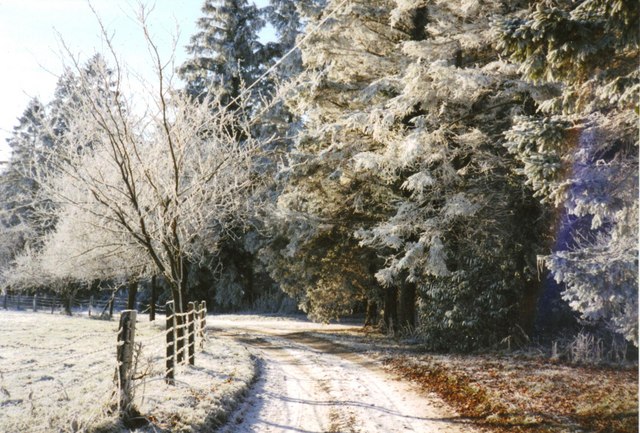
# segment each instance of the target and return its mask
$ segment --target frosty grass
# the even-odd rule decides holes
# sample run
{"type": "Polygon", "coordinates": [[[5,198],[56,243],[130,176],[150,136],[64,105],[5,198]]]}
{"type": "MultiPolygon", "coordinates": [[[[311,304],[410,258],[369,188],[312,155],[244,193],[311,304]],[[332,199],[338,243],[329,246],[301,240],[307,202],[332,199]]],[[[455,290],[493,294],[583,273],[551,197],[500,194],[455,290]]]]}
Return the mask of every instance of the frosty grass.
{"type": "MultiPolygon", "coordinates": [[[[115,380],[117,317],[110,321],[37,313],[11,312],[2,311],[0,317],[0,431],[6,433],[31,432],[121,432],[128,431],[119,420],[116,408],[118,397],[115,380]]],[[[164,383],[164,316],[152,324],[144,314],[138,317],[135,342],[143,345],[137,364],[137,375],[142,377],[135,381],[135,406],[151,423],[137,430],[141,432],[193,432],[220,424],[236,401],[246,390],[256,375],[255,363],[248,351],[231,340],[217,338],[210,333],[203,352],[196,352],[195,367],[179,366],[174,387],[164,383]]]]}

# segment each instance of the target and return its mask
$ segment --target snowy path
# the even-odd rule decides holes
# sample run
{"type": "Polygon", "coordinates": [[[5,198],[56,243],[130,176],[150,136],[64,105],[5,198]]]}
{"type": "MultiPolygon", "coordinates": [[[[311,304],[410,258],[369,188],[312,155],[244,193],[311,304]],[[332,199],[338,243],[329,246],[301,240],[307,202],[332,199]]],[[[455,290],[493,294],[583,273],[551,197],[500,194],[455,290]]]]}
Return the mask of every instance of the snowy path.
{"type": "Polygon", "coordinates": [[[467,433],[475,431],[463,424],[434,397],[422,396],[412,385],[392,379],[372,361],[341,346],[304,333],[315,325],[302,322],[262,321],[258,322],[244,320],[238,315],[232,320],[214,320],[212,326],[218,329],[214,334],[234,339],[244,344],[262,360],[261,375],[251,394],[223,429],[222,433],[385,433],[404,432],[427,433],[467,433]]]}

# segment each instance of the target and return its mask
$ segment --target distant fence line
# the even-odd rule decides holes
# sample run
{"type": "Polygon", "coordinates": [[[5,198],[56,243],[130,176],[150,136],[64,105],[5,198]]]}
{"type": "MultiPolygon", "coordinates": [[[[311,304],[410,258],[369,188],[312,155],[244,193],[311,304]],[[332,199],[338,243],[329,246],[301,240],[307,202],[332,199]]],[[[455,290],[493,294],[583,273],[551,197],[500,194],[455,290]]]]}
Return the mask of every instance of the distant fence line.
{"type": "MultiPolygon", "coordinates": [[[[56,296],[44,295],[4,294],[0,300],[0,308],[5,310],[38,311],[61,312],[65,310],[68,300],[56,296]]],[[[86,313],[90,316],[111,315],[115,312],[121,312],[127,309],[127,300],[123,298],[101,299],[95,299],[93,296],[89,298],[80,299],[72,299],[70,306],[71,311],[77,313],[86,313]]],[[[164,314],[164,306],[156,305],[155,313],[164,314]]],[[[150,307],[148,306],[142,313],[149,311],[150,307]]],[[[137,302],[135,307],[139,308],[141,303],[137,302]]]]}

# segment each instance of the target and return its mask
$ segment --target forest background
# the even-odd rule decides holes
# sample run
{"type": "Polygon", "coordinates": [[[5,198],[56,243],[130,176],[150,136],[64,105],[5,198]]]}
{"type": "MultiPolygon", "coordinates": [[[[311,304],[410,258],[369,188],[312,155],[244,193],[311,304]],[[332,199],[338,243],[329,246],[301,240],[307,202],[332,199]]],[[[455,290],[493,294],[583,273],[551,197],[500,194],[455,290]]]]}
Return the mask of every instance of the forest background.
{"type": "Polygon", "coordinates": [[[363,312],[367,322],[394,334],[416,336],[430,349],[464,351],[494,348],[506,341],[524,344],[587,328],[614,341],[638,345],[638,7],[630,0],[541,1],[431,1],[273,0],[262,9],[244,0],[205,1],[184,63],[175,66],[147,32],[150,15],[141,7],[138,18],[154,67],[154,80],[143,80],[144,96],[130,91],[126,84],[140,76],[120,62],[108,29],[102,26],[106,51],[87,59],[70,58],[50,101],[31,100],[8,140],[12,155],[1,176],[0,280],[4,291],[56,292],[69,299],[83,292],[114,291],[124,287],[147,303],[172,299],[180,312],[189,299],[206,299],[220,312],[247,308],[280,311],[299,308],[321,322],[363,312]],[[268,23],[275,31],[275,41],[262,43],[257,34],[268,23]]]}

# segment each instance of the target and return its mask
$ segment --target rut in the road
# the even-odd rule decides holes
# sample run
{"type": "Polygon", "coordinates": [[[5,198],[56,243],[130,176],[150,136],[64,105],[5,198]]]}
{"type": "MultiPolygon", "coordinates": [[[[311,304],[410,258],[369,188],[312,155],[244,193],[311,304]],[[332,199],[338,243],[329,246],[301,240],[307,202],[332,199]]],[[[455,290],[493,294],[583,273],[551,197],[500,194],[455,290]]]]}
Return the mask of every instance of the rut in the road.
{"type": "Polygon", "coordinates": [[[275,334],[264,330],[244,329],[226,334],[247,346],[263,359],[263,376],[255,386],[254,393],[236,415],[233,427],[222,432],[249,433],[283,432],[312,433],[382,433],[407,432],[424,433],[431,432],[454,433],[469,432],[473,430],[442,410],[442,403],[436,399],[417,394],[415,389],[407,384],[393,380],[373,361],[337,344],[303,333],[275,334]]]}

